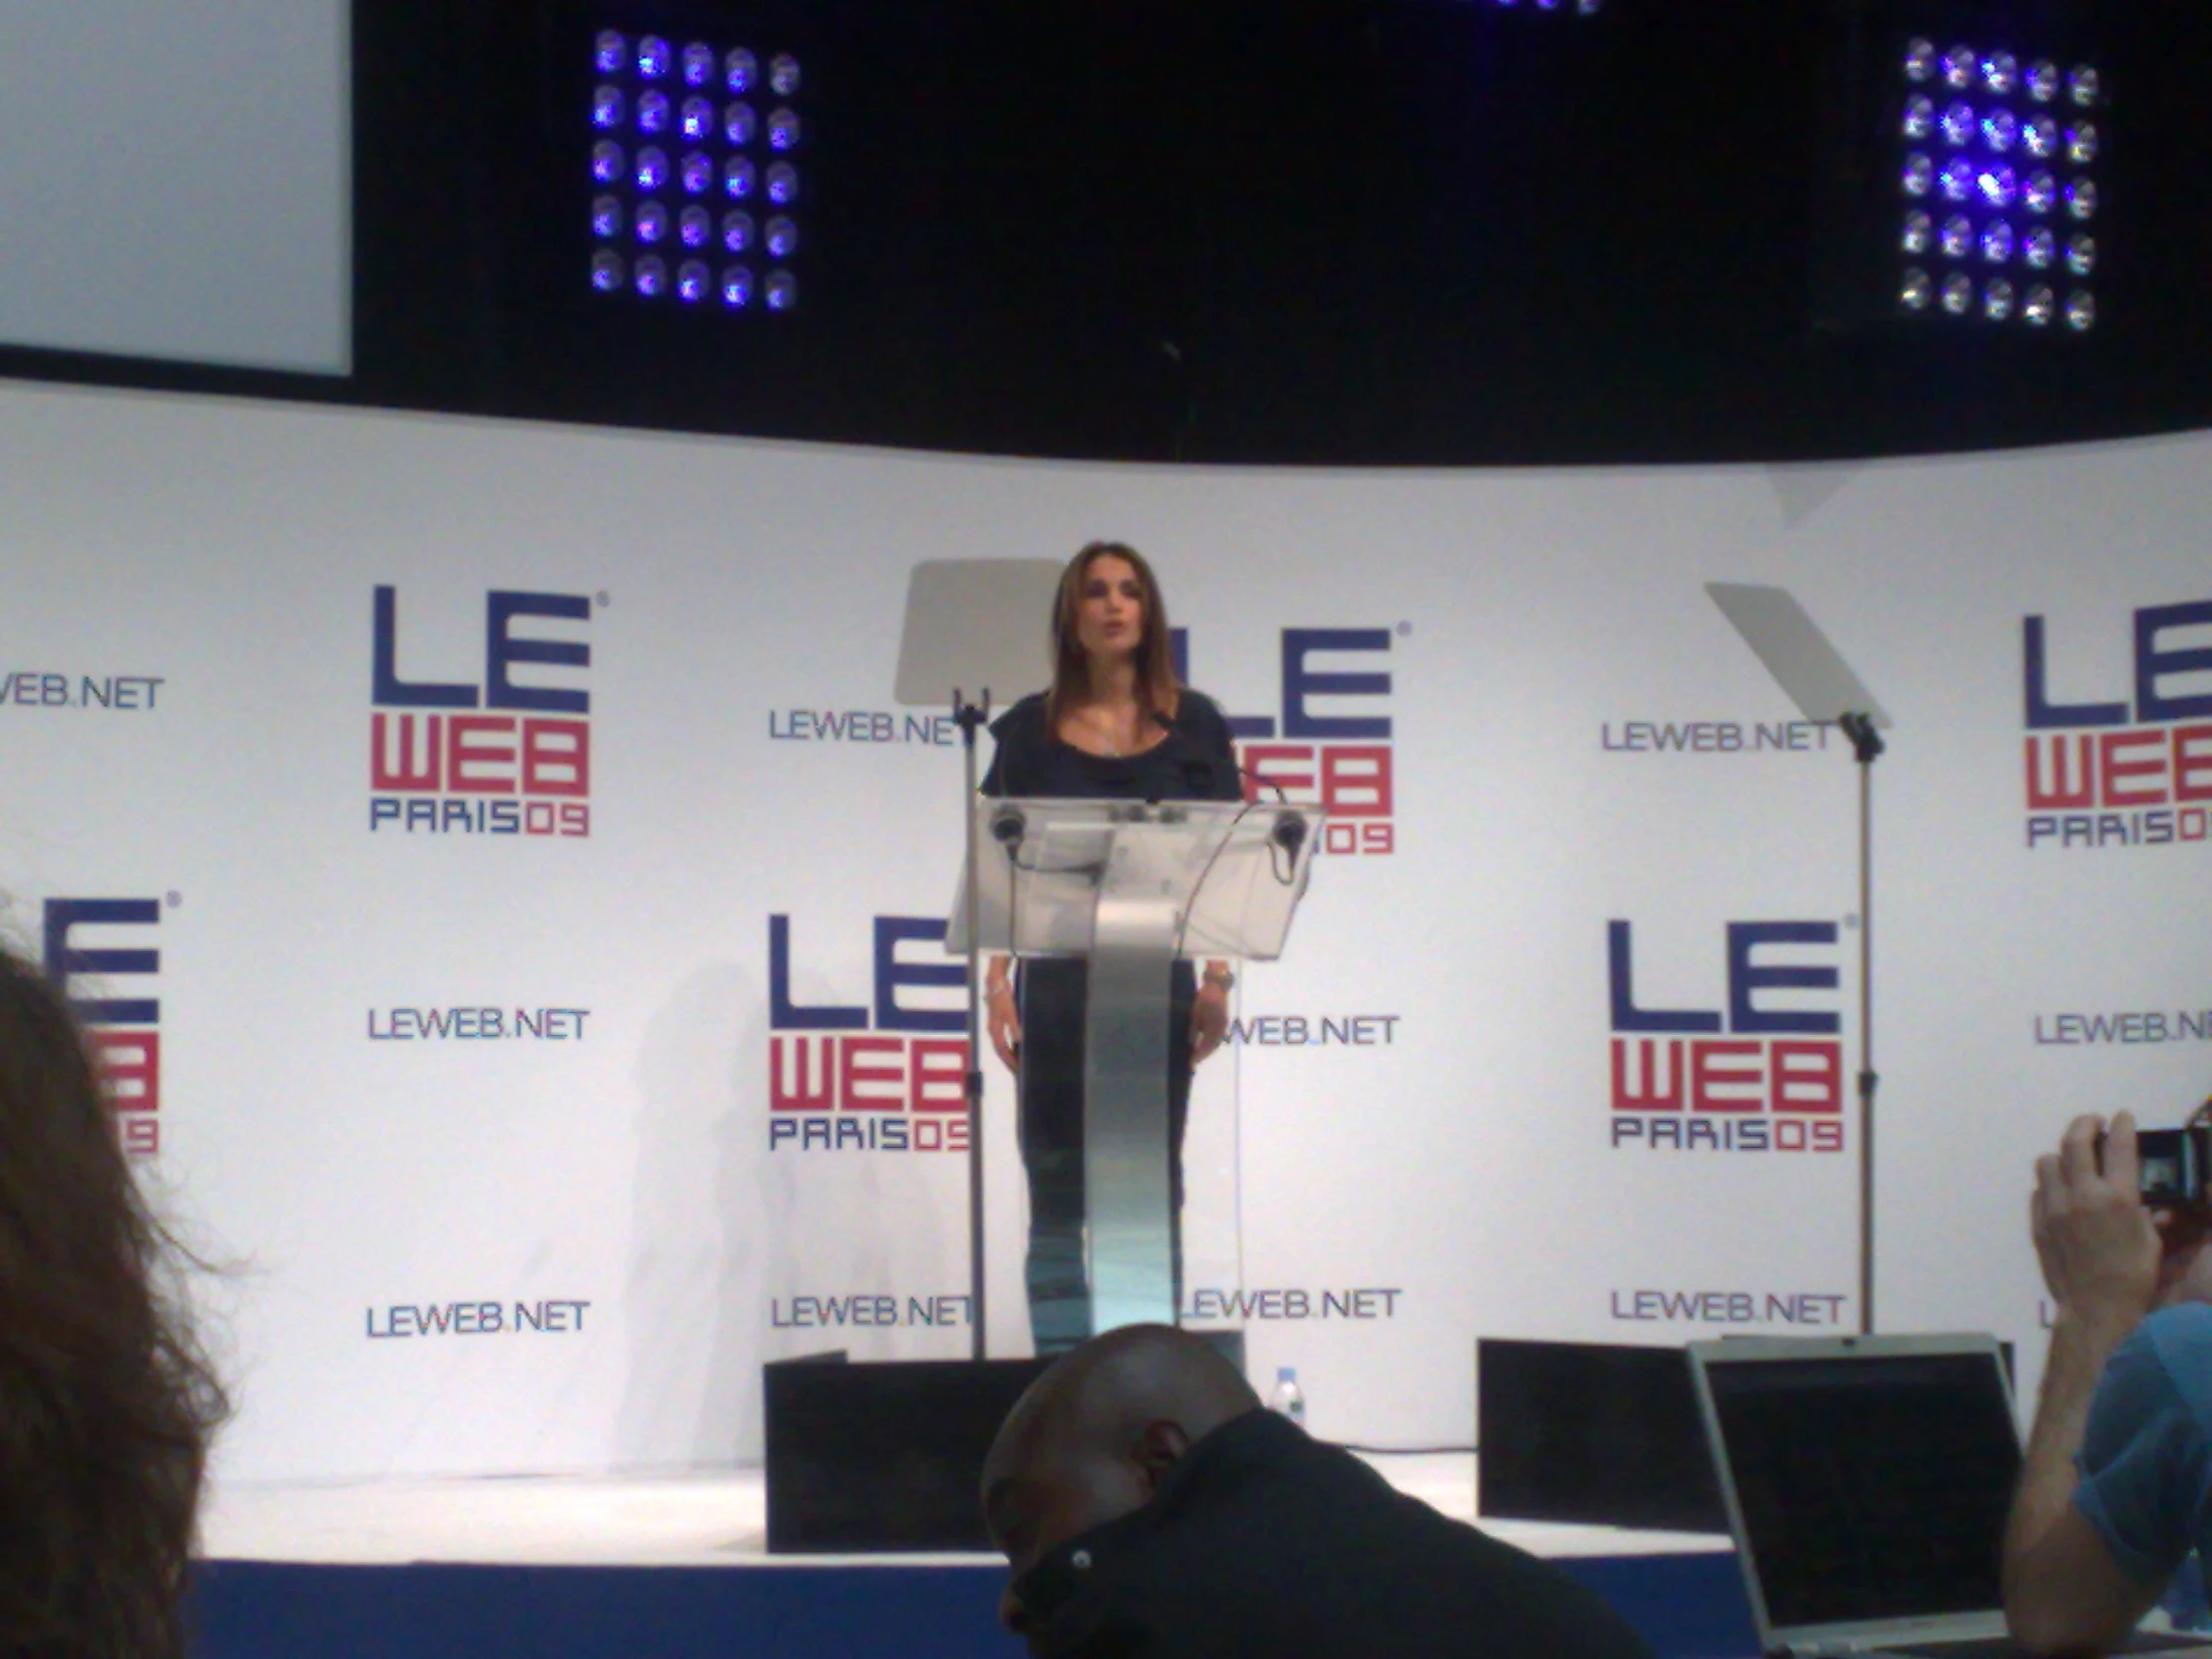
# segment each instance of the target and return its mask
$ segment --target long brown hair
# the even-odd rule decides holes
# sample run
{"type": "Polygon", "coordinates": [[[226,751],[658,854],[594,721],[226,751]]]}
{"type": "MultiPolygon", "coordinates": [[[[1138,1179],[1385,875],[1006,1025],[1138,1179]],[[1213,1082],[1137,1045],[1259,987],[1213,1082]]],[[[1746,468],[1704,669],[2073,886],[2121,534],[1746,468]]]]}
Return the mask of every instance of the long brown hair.
{"type": "Polygon", "coordinates": [[[152,1214],[119,1147],[86,1042],[60,993],[0,945],[0,1651],[73,1659],[170,1659],[186,1652],[182,1598],[209,1438],[228,1405],[183,1313],[175,1266],[186,1258],[152,1214]]]}
{"type": "Polygon", "coordinates": [[[1137,575],[1144,603],[1143,633],[1135,658],[1136,697],[1140,708],[1164,719],[1174,716],[1182,687],[1175,671],[1167,609],[1156,576],[1143,556],[1125,543],[1095,540],[1082,548],[1066,566],[1057,591],[1051,621],[1053,680],[1047,696],[1046,718],[1054,724],[1088,694],[1087,659],[1078,636],[1077,621],[1091,564],[1104,557],[1116,557],[1128,563],[1137,575]]]}

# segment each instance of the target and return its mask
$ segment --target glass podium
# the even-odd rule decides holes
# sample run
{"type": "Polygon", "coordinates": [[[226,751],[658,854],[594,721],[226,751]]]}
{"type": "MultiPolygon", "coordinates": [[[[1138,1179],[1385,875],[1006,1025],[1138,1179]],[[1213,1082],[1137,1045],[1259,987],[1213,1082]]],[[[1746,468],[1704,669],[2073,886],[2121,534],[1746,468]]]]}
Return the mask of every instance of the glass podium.
{"type": "MultiPolygon", "coordinates": [[[[1194,1290],[1241,1287],[1237,1044],[1231,1040],[1190,1075],[1185,1032],[1201,964],[1275,959],[1281,955],[1321,837],[1322,811],[1307,805],[988,799],[976,803],[975,936],[981,950],[1022,961],[1021,1145],[1031,1207],[1026,1289],[1039,1348],[1060,1348],[1130,1323],[1177,1323],[1194,1290]]],[[[947,931],[947,950],[967,953],[971,896],[963,879],[947,931]]]]}

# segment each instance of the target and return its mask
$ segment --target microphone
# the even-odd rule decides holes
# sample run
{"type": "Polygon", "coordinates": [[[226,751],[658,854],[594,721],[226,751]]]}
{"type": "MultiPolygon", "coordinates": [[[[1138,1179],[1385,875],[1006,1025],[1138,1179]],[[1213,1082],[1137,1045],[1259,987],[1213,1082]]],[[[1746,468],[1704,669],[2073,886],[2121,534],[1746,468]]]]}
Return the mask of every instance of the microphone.
{"type": "Polygon", "coordinates": [[[1005,847],[1010,857],[1026,835],[1026,817],[1010,803],[996,808],[989,822],[989,831],[993,838],[1005,847]]]}

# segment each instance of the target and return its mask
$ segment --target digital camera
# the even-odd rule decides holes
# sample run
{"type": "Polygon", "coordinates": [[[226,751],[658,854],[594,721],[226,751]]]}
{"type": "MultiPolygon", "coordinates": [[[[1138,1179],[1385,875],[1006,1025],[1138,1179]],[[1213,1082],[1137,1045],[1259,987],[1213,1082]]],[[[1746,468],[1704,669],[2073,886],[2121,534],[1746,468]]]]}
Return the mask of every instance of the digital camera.
{"type": "Polygon", "coordinates": [[[2139,1189],[2142,1201],[2148,1207],[2166,1209],[2205,1209],[2212,1203],[2207,1191],[2208,1172],[2212,1172],[2212,1128],[2194,1120],[2186,1128],[2138,1131],[2139,1189]]]}

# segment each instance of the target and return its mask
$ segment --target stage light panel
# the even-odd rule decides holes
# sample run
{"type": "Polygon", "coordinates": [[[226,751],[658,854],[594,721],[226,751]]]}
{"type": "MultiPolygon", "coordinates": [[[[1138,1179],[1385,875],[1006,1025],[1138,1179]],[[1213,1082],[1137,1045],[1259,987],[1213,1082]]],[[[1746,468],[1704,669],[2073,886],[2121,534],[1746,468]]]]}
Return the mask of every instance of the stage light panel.
{"type": "MultiPolygon", "coordinates": [[[[1576,15],[1586,17],[1596,15],[1602,8],[1601,0],[1578,0],[1570,7],[1565,0],[1527,0],[1527,10],[1541,12],[1571,12],[1576,15]]],[[[1522,0],[1489,0],[1490,9],[1516,11],[1522,9],[1522,0]]]]}
{"type": "Polygon", "coordinates": [[[592,76],[588,120],[589,284],[595,292],[730,310],[792,311],[801,293],[795,264],[805,237],[798,214],[805,118],[799,104],[805,76],[800,58],[789,50],[764,53],[753,43],[665,37],[608,26],[586,40],[592,76]],[[758,276],[749,265],[710,266],[715,254],[758,254],[775,263],[758,276]],[[779,210],[763,230],[741,204],[762,196],[779,210]],[[764,94],[777,102],[765,116],[750,99],[764,94]],[[661,249],[677,249],[674,272],[661,249]]]}
{"type": "Polygon", "coordinates": [[[2072,333],[2093,329],[2098,307],[2087,283],[2061,294],[2046,281],[2021,286],[2016,274],[2052,272],[2062,260],[2073,278],[2088,278],[2097,267],[2098,247],[2086,230],[2101,206],[2095,169],[2104,148],[2096,113],[2104,104],[2104,83],[2095,65],[2043,57],[2023,60],[2009,43],[1956,41],[1940,49],[1933,36],[1921,35],[1899,42],[1889,121],[1896,160],[1895,305],[1899,316],[2046,328],[2061,319],[2072,333]]]}

